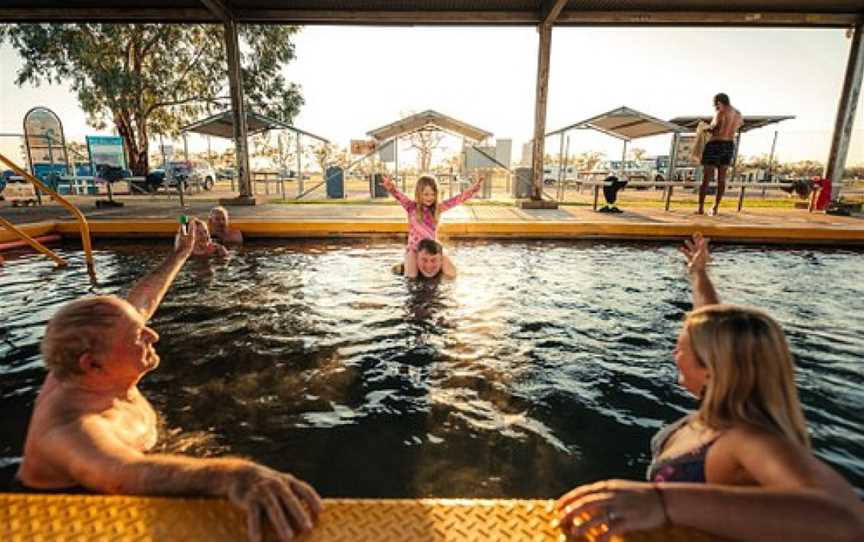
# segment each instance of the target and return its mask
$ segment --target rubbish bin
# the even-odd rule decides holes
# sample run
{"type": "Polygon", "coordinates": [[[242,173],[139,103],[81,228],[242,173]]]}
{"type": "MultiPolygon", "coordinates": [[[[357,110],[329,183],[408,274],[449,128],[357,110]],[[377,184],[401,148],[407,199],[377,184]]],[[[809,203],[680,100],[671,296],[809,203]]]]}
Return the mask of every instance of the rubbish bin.
{"type": "Polygon", "coordinates": [[[327,197],[331,199],[340,199],[344,198],[344,172],[342,168],[338,166],[331,166],[325,169],[326,191],[327,197]]]}
{"type": "Polygon", "coordinates": [[[517,167],[514,171],[512,186],[512,195],[514,199],[523,199],[530,198],[533,192],[531,179],[532,175],[532,168],[524,167],[517,167]]]}
{"type": "Polygon", "coordinates": [[[371,197],[375,198],[379,198],[388,197],[388,192],[383,185],[384,174],[379,173],[372,174],[369,179],[370,181],[370,193],[371,197]]]}

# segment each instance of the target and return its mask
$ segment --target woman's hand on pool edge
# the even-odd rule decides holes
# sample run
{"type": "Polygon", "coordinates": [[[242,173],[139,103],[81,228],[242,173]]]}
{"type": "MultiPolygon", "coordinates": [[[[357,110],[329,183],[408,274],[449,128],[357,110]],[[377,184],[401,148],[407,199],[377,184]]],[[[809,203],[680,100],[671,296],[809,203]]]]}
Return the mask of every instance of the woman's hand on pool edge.
{"type": "Polygon", "coordinates": [[[614,536],[634,531],[650,530],[662,527],[667,521],[663,503],[658,491],[652,484],[622,480],[609,480],[579,487],[567,493],[556,501],[558,524],[564,533],[570,538],[577,539],[591,533],[593,542],[607,542],[614,536]]]}
{"type": "Polygon", "coordinates": [[[320,497],[310,485],[289,474],[276,471],[257,464],[250,464],[230,482],[227,495],[234,504],[244,509],[246,513],[249,540],[256,542],[263,540],[262,518],[264,514],[280,540],[290,540],[298,535],[311,530],[322,509],[322,502],[320,497]]]}

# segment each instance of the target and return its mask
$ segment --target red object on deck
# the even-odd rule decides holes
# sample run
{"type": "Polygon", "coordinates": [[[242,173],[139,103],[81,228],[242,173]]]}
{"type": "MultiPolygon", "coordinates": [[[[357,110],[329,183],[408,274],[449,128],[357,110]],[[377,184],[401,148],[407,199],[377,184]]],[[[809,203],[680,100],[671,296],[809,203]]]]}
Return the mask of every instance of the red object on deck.
{"type": "Polygon", "coordinates": [[[832,183],[830,179],[826,178],[817,178],[812,179],[813,184],[818,187],[819,191],[817,197],[814,207],[815,210],[826,210],[831,201],[832,189],[832,183]]]}
{"type": "MultiPolygon", "coordinates": [[[[4,243],[0,243],[0,251],[29,247],[29,244],[23,240],[17,240],[4,243]]],[[[59,235],[54,234],[50,235],[46,235],[34,237],[32,238],[43,244],[60,241],[63,238],[59,235]]]]}

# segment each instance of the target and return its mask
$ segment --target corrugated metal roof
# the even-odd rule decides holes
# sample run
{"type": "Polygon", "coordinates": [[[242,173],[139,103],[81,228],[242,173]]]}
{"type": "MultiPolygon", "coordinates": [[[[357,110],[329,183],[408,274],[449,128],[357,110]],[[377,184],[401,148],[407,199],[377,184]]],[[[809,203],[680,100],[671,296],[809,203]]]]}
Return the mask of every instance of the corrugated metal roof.
{"type": "Polygon", "coordinates": [[[573,124],[546,134],[547,137],[576,129],[593,129],[614,137],[628,141],[634,139],[673,132],[682,132],[686,129],[673,122],[668,122],[624,106],[573,124]]]}
{"type": "Polygon", "coordinates": [[[399,120],[385,126],[370,131],[366,134],[380,141],[384,141],[394,137],[423,130],[432,129],[439,130],[462,136],[470,140],[478,142],[492,137],[492,133],[451,117],[432,110],[427,110],[399,120]]]}
{"type": "MultiPolygon", "coordinates": [[[[743,133],[752,130],[776,123],[796,118],[793,116],[788,115],[778,116],[774,116],[763,115],[759,116],[744,116],[742,126],[739,131],[743,133]]],[[[709,123],[713,120],[711,116],[682,116],[670,120],[670,122],[684,127],[691,131],[695,131],[699,122],[704,122],[709,123]]]]}
{"type": "MultiPolygon", "coordinates": [[[[224,111],[182,127],[180,132],[190,132],[230,139],[234,139],[234,117],[232,111],[224,111]]],[[[247,133],[251,135],[273,129],[278,130],[282,129],[292,131],[318,140],[325,143],[330,143],[327,139],[300,129],[276,119],[252,112],[247,112],[247,133]]]]}
{"type": "MultiPolygon", "coordinates": [[[[843,26],[864,20],[864,0],[570,0],[558,18],[557,24],[619,24],[623,25],[674,24],[817,26],[843,26]]],[[[306,24],[416,24],[529,25],[539,23],[542,0],[223,0],[240,22],[276,22],[306,24]]],[[[200,0],[76,0],[58,4],[55,0],[4,0],[0,13],[0,22],[47,21],[113,21],[218,22],[218,18],[211,13],[200,0]]]]}

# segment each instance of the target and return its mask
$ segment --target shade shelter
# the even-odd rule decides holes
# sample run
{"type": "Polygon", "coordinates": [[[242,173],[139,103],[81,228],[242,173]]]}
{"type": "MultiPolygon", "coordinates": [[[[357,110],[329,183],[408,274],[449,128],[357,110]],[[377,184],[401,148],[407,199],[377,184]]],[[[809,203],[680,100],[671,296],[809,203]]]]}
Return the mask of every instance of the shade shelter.
{"type": "MultiPolygon", "coordinates": [[[[797,118],[792,115],[781,115],[777,116],[762,115],[758,116],[742,116],[743,123],[738,132],[743,133],[787,120],[797,118]]],[[[671,119],[669,122],[679,125],[687,129],[688,132],[695,132],[699,122],[709,123],[713,120],[711,116],[682,116],[671,119]]]]}
{"type": "MultiPolygon", "coordinates": [[[[245,112],[247,134],[253,135],[271,130],[287,130],[296,134],[296,144],[298,185],[298,195],[303,192],[301,137],[305,136],[327,144],[331,143],[327,139],[274,118],[252,112],[245,112]]],[[[235,117],[232,111],[224,111],[190,124],[181,128],[181,133],[195,133],[229,139],[233,139],[236,128],[235,123],[235,117]]]]}
{"type": "MultiPolygon", "coordinates": [[[[234,117],[231,111],[224,111],[182,127],[180,132],[191,132],[229,139],[233,137],[234,123],[234,117]]],[[[274,118],[252,112],[246,112],[247,131],[250,136],[263,132],[276,129],[291,131],[299,135],[309,137],[324,143],[331,143],[327,139],[274,118]]]]}
{"type": "MultiPolygon", "coordinates": [[[[756,129],[761,128],[787,120],[795,119],[795,116],[789,115],[759,115],[755,116],[743,116],[742,121],[742,125],[739,129],[735,142],[735,153],[733,161],[730,179],[734,180],[737,168],[737,162],[741,138],[742,134],[756,129]]],[[[696,132],[697,127],[700,122],[710,123],[713,117],[707,116],[682,116],[671,119],[670,122],[680,125],[686,128],[688,132],[696,132]]],[[[773,159],[777,136],[776,131],[772,148],[769,163],[773,163],[773,159]]]]}
{"type": "Polygon", "coordinates": [[[397,2],[368,2],[361,0],[189,0],[86,0],[68,2],[59,9],[53,0],[5,0],[0,11],[0,23],[47,22],[103,22],[222,23],[224,30],[232,108],[237,116],[234,135],[242,199],[254,204],[249,185],[243,93],[240,84],[240,58],[237,25],[250,23],[388,25],[513,25],[536,26],[539,38],[536,80],[532,175],[534,184],[533,201],[541,200],[542,177],[552,26],[679,26],[853,28],[853,36],[825,174],[839,180],[846,161],[864,70],[864,0],[654,0],[463,0],[405,0],[397,2]]]}
{"type": "Polygon", "coordinates": [[[477,143],[492,137],[492,133],[462,121],[433,110],[427,110],[404,118],[376,129],[368,131],[367,135],[377,140],[382,141],[419,131],[430,130],[437,130],[460,136],[477,143]]]}
{"type": "MultiPolygon", "coordinates": [[[[622,173],[625,166],[627,147],[630,141],[645,137],[667,134],[673,134],[670,150],[670,164],[667,179],[674,179],[675,153],[679,134],[686,132],[685,128],[673,122],[666,121],[639,111],[623,106],[601,114],[547,133],[547,137],[556,135],[560,136],[560,154],[564,155],[564,137],[567,132],[577,129],[588,129],[597,131],[623,141],[622,160],[622,173]]],[[[559,181],[562,172],[564,168],[559,168],[559,181]]]]}
{"type": "Polygon", "coordinates": [[[460,120],[432,110],[428,110],[409,116],[367,132],[368,136],[380,142],[393,142],[395,153],[395,169],[398,176],[398,145],[400,137],[421,131],[440,131],[463,138],[463,148],[466,141],[476,144],[492,137],[493,133],[460,120]]]}

